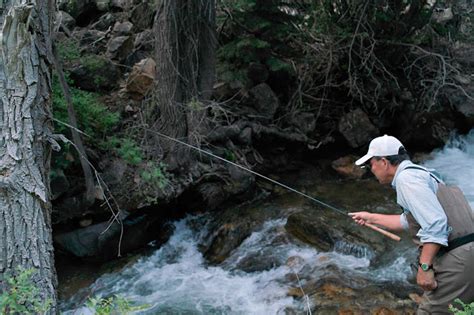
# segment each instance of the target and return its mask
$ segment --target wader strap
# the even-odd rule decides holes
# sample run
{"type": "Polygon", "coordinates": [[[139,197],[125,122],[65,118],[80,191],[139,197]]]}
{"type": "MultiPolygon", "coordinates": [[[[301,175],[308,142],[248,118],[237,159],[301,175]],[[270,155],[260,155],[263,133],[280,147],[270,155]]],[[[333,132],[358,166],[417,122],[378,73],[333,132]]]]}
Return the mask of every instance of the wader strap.
{"type": "Polygon", "coordinates": [[[456,248],[474,241],[474,233],[473,233],[454,239],[450,241],[447,247],[441,247],[437,255],[440,256],[456,248]]]}

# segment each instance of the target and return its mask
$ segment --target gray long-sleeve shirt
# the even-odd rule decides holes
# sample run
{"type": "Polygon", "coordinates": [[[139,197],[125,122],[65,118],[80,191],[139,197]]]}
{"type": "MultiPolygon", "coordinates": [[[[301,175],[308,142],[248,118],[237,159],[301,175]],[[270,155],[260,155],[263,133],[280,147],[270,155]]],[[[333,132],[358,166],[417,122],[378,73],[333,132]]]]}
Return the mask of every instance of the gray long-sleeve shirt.
{"type": "Polygon", "coordinates": [[[410,212],[421,227],[417,234],[422,243],[436,243],[444,246],[448,246],[448,237],[450,230],[448,224],[446,215],[436,196],[438,185],[437,181],[427,172],[417,169],[405,169],[406,167],[416,165],[407,160],[399,164],[392,183],[392,187],[396,188],[397,198],[397,203],[404,209],[404,213],[400,216],[400,222],[405,229],[409,229],[406,214],[410,212]]]}

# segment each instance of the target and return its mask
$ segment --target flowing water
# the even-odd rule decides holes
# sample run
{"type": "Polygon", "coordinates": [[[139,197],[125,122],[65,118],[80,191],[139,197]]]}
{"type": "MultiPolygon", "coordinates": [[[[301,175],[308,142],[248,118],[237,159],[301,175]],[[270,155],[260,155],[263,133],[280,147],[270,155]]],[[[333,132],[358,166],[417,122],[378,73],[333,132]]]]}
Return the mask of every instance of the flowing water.
{"type": "MultiPolygon", "coordinates": [[[[375,268],[370,266],[371,251],[350,244],[338,243],[333,252],[319,252],[311,247],[291,239],[285,232],[286,219],[270,219],[257,231],[253,233],[219,266],[209,266],[198,249],[198,245],[205,234],[206,216],[189,217],[175,223],[175,232],[169,241],[151,255],[142,257],[135,263],[119,272],[101,276],[94,284],[63,303],[62,308],[66,314],[93,314],[82,305],[85,295],[105,297],[117,294],[123,296],[139,305],[147,305],[147,309],[136,312],[140,314],[285,314],[288,309],[305,314],[309,301],[302,298],[296,299],[287,295],[290,285],[288,275],[305,275],[304,267],[312,264],[311,277],[317,277],[328,272],[328,264],[335,265],[343,272],[355,273],[359,276],[368,278],[375,282],[405,283],[411,272],[407,259],[412,252],[401,245],[396,253],[391,254],[393,258],[375,268]],[[258,263],[265,265],[259,269],[258,263]]],[[[472,166],[474,151],[474,130],[466,136],[454,138],[446,147],[434,153],[434,159],[426,162],[425,166],[435,168],[444,176],[447,182],[459,185],[467,195],[472,206],[474,202],[474,170],[472,166]]]]}

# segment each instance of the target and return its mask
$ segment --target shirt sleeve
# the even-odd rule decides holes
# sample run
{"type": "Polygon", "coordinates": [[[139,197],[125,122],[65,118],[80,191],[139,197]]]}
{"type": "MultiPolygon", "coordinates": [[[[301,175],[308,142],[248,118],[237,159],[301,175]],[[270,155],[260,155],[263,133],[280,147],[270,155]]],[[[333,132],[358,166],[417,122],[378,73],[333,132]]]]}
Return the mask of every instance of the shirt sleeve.
{"type": "Polygon", "coordinates": [[[402,227],[404,230],[408,230],[409,228],[409,226],[408,221],[406,217],[406,213],[402,213],[400,216],[400,223],[402,227]]]}
{"type": "Polygon", "coordinates": [[[426,179],[420,176],[412,176],[406,172],[408,174],[400,174],[396,184],[397,195],[397,199],[402,207],[411,213],[421,227],[417,234],[422,243],[436,243],[444,246],[448,246],[448,238],[449,232],[446,214],[438,200],[434,191],[429,187],[426,179]]]}

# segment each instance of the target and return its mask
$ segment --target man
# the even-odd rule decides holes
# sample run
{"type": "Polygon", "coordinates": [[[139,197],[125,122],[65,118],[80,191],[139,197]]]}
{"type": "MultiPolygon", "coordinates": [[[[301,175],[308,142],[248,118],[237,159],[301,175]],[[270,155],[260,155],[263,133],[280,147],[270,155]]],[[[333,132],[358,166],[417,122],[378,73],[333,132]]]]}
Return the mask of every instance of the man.
{"type": "Polygon", "coordinates": [[[434,174],[428,170],[411,162],[401,142],[393,136],[385,135],[371,140],[367,154],[355,162],[357,166],[366,164],[381,184],[391,184],[396,189],[397,197],[397,202],[403,209],[403,213],[399,215],[390,215],[366,212],[349,213],[355,222],[361,225],[368,223],[376,224],[395,231],[408,230],[416,240],[420,247],[417,276],[417,283],[424,291],[424,301],[420,304],[417,314],[451,314],[448,308],[459,297],[464,303],[474,303],[474,223],[472,210],[461,191],[456,187],[447,186],[434,174]]]}

